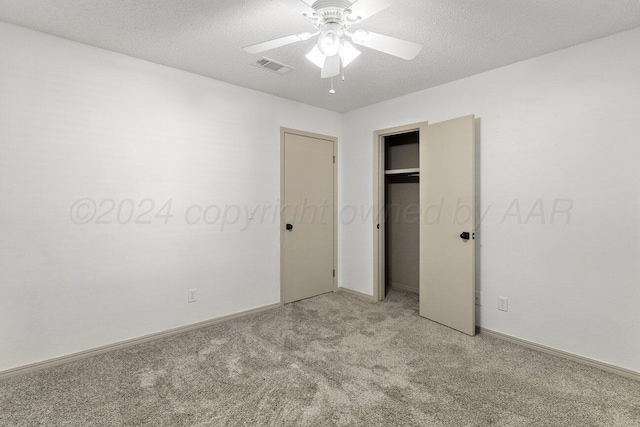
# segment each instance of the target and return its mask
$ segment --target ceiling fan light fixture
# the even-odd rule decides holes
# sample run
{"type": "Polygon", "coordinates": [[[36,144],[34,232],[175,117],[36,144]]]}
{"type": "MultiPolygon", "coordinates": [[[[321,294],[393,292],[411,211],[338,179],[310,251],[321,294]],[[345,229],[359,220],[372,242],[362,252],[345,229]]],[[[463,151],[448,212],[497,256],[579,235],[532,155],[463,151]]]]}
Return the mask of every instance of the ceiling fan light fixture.
{"type": "MultiPolygon", "coordinates": [[[[342,67],[346,67],[356,59],[361,53],[349,42],[343,41],[341,47],[339,51],[339,55],[342,63],[342,67]]],[[[308,60],[320,68],[324,67],[327,56],[321,53],[317,45],[312,48],[312,50],[305,55],[308,60]]]]}
{"type": "Polygon", "coordinates": [[[319,37],[317,42],[317,46],[322,54],[326,56],[333,56],[339,53],[342,41],[340,35],[335,31],[331,30],[327,30],[322,32],[319,37]]]}
{"type": "Polygon", "coordinates": [[[320,68],[323,68],[325,63],[326,57],[325,55],[321,53],[317,45],[315,45],[311,51],[305,55],[307,59],[320,68]]]}
{"type": "Polygon", "coordinates": [[[342,60],[343,67],[347,66],[357,58],[361,53],[361,52],[356,49],[350,42],[344,41],[341,48],[339,53],[342,60]]]}

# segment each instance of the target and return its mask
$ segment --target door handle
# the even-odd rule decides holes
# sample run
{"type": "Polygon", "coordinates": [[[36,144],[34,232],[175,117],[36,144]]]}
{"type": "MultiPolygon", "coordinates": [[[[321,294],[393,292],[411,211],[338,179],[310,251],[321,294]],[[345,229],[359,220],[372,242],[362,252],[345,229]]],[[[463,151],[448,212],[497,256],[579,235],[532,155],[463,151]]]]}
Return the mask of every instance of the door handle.
{"type": "Polygon", "coordinates": [[[460,238],[464,240],[469,240],[470,238],[470,233],[468,232],[463,232],[460,234],[460,238]]]}
{"type": "Polygon", "coordinates": [[[291,224],[286,224],[286,230],[291,231],[293,230],[293,225],[291,224]]]}

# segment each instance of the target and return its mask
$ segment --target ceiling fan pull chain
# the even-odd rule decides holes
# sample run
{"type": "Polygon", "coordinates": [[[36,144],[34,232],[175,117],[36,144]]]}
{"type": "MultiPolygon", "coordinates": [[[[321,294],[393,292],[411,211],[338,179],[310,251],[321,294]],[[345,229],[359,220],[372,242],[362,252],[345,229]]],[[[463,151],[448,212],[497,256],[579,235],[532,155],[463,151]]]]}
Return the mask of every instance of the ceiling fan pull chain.
{"type": "Polygon", "coordinates": [[[334,79],[335,78],[331,77],[331,88],[329,92],[331,94],[335,94],[334,85],[334,79]]]}

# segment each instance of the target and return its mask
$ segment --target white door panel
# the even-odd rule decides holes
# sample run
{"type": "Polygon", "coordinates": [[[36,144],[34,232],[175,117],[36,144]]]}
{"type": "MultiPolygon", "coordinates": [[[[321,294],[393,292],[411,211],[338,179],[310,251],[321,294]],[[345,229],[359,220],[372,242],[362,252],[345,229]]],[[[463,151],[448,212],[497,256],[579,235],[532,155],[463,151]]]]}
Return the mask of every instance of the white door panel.
{"type": "Polygon", "coordinates": [[[283,232],[283,299],[286,303],[334,291],[334,141],[284,132],[283,158],[284,178],[282,209],[283,228],[290,224],[291,229],[283,232]]]}
{"type": "Polygon", "coordinates": [[[422,214],[420,232],[420,315],[470,335],[475,335],[475,242],[474,238],[475,224],[475,120],[473,115],[448,121],[420,127],[420,202],[422,214]],[[469,233],[469,240],[462,239],[461,233],[469,233]]]}

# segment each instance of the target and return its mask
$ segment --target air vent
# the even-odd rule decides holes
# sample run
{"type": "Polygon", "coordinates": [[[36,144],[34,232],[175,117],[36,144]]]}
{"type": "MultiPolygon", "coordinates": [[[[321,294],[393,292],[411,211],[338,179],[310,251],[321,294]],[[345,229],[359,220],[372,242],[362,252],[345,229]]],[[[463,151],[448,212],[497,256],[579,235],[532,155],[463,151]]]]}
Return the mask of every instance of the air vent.
{"type": "Polygon", "coordinates": [[[284,74],[294,69],[293,67],[287,65],[273,60],[265,57],[262,57],[261,59],[251,64],[256,66],[278,74],[284,74]]]}

